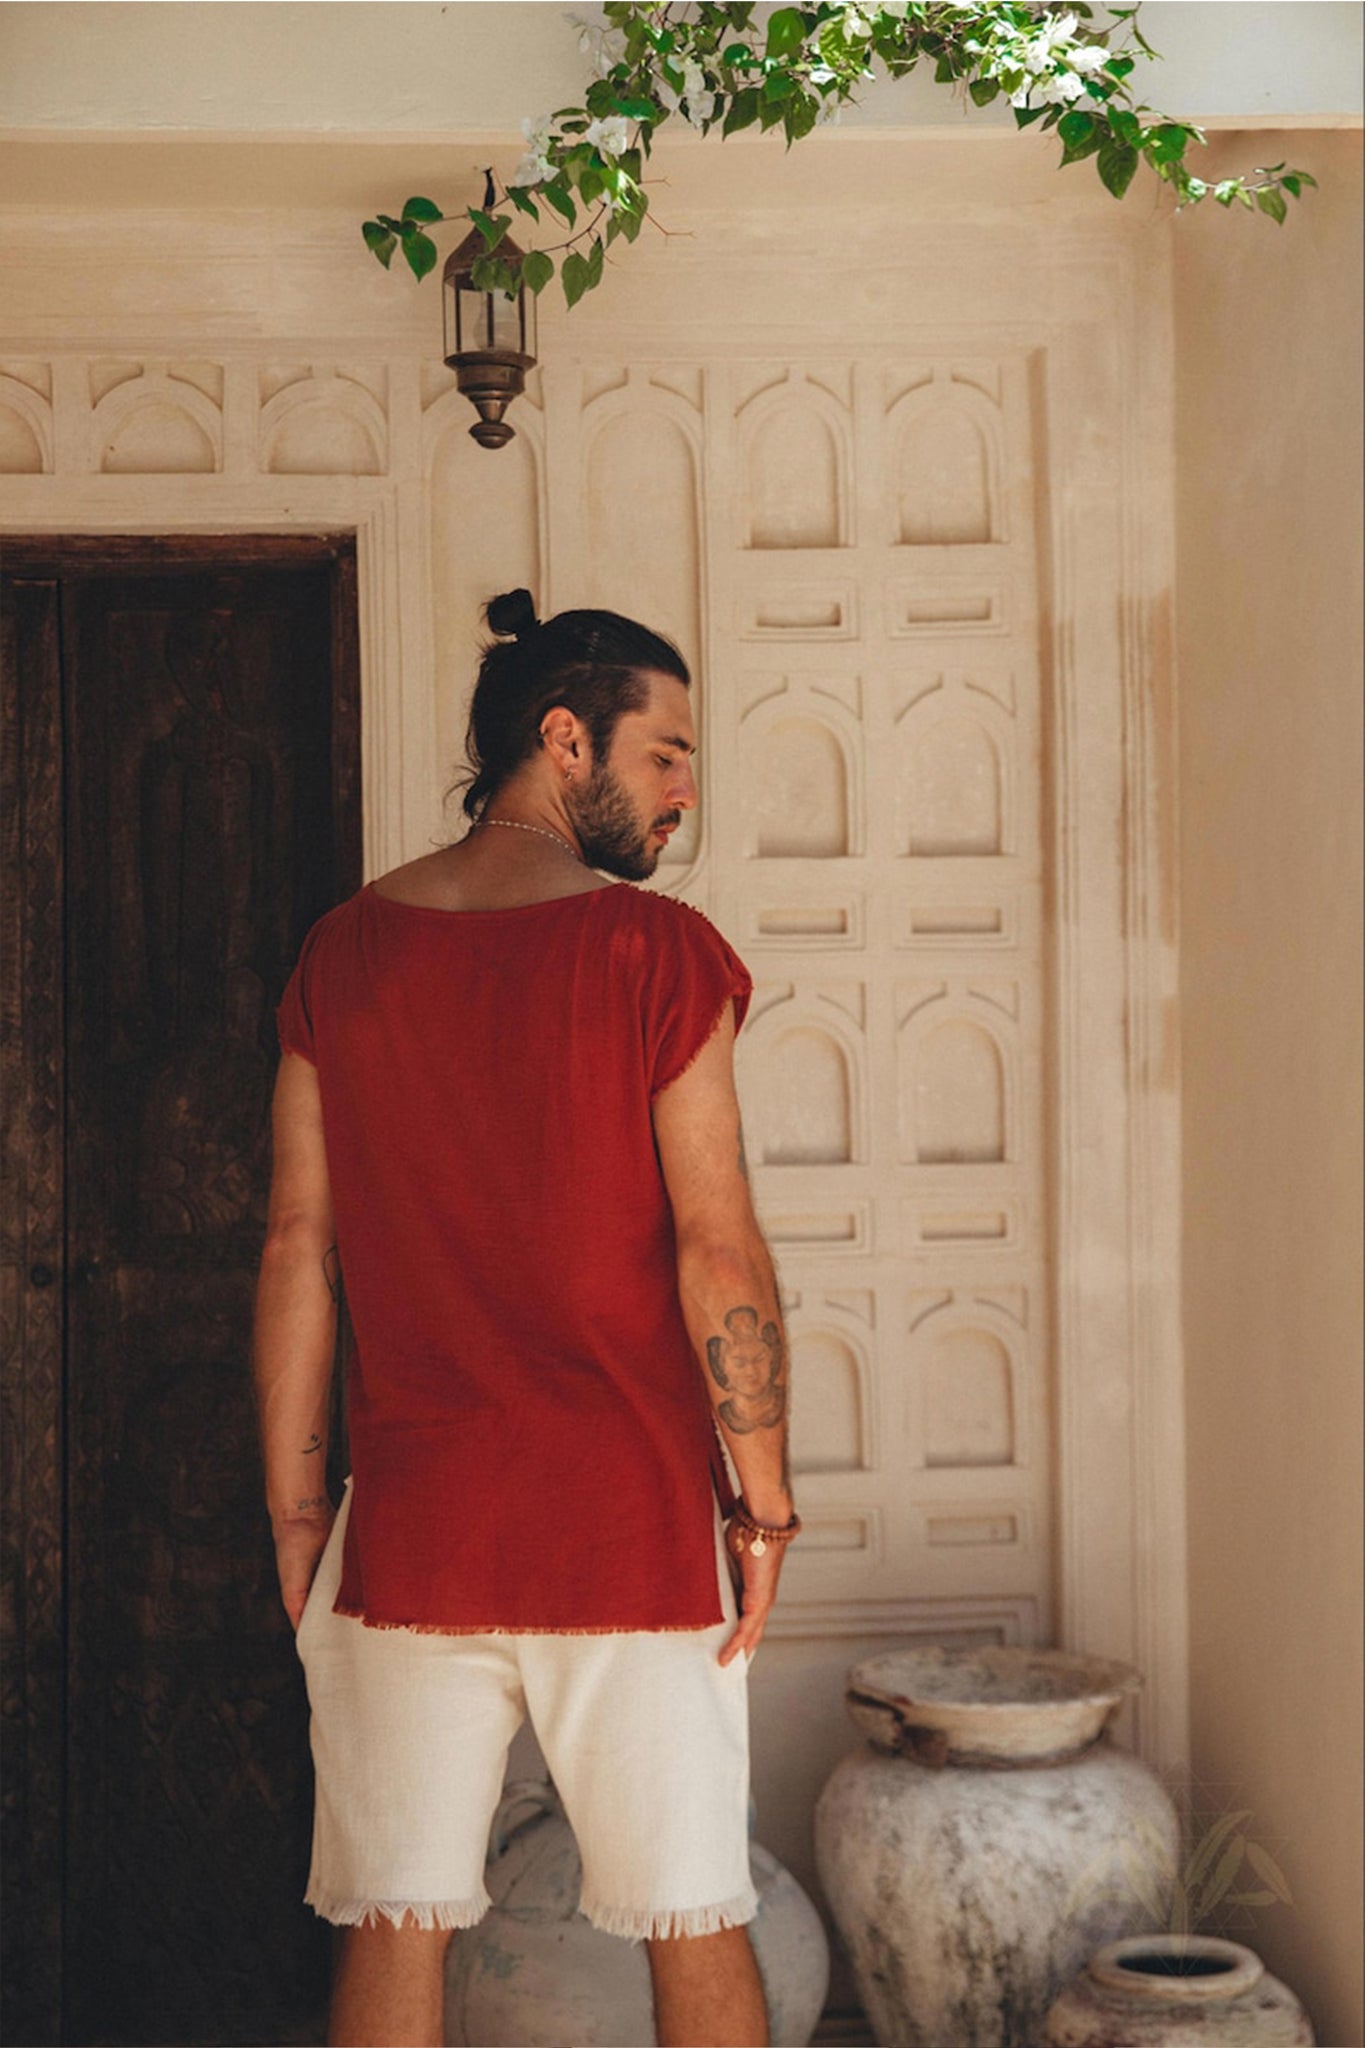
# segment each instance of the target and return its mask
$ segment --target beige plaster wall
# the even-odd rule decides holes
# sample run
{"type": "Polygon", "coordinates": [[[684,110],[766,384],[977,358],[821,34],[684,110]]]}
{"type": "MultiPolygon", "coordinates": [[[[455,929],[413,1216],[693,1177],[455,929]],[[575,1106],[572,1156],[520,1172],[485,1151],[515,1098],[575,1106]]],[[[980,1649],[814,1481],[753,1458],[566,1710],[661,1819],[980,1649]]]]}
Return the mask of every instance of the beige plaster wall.
{"type": "MultiPolygon", "coordinates": [[[[1187,217],[1176,235],[1178,618],[1184,1126],[1184,1318],[1187,1388],[1192,1764],[1207,1809],[1251,1808],[1248,1833],[1278,1859],[1294,1900],[1258,1914],[1252,1942],[1310,2004],[1320,2044],[1362,2042],[1361,1946],[1360,881],[1360,135],[1257,136],[1258,161],[1300,161],[1322,184],[1282,235],[1259,235],[1255,220],[1187,217]]],[[[1231,161],[1248,138],[1215,144],[1231,161]]]]}

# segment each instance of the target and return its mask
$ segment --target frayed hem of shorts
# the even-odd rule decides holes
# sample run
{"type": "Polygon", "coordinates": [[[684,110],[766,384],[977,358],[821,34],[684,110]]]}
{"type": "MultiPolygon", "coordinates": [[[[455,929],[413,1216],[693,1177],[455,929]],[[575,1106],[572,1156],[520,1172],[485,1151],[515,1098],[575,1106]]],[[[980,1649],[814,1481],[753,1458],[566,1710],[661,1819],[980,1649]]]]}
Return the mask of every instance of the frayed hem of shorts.
{"type": "Polygon", "coordinates": [[[320,1918],[339,1926],[377,1925],[382,1918],[397,1928],[407,1924],[426,1930],[457,1930],[473,1927],[484,1917],[492,1902],[487,1890],[482,1886],[474,1899],[462,1901],[367,1901],[339,1900],[310,1888],[304,1900],[320,1918]]]}
{"type": "Polygon", "coordinates": [[[752,1888],[720,1904],[682,1909],[643,1910],[601,1906],[586,1900],[581,1901],[580,1910],[596,1929],[632,1941],[667,1939],[709,1934],[746,1924],[754,1918],[758,1909],[757,1893],[752,1888]]]}
{"type": "Polygon", "coordinates": [[[707,1622],[628,1626],[604,1625],[589,1627],[565,1627],[528,1625],[517,1627],[488,1624],[445,1624],[375,1619],[362,1609],[337,1603],[332,1610],[336,1615],[359,1621],[366,1628],[378,1631],[402,1631],[413,1634],[469,1637],[478,1636],[574,1636],[578,1637],[654,1635],[668,1633],[698,1634],[720,1627],[727,1617],[722,1614],[707,1622]]]}

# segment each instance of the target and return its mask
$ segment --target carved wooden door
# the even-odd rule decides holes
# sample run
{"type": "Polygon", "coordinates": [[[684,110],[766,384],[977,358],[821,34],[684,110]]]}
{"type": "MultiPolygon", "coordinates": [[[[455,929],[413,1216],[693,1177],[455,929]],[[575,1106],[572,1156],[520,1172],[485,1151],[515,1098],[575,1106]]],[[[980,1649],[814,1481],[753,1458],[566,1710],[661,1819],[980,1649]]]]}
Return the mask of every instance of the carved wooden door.
{"type": "Polygon", "coordinates": [[[223,561],[203,561],[204,545],[103,543],[100,556],[8,561],[4,604],[7,1020],[5,1293],[6,1597],[6,2039],[104,2043],[279,2042],[319,2038],[329,1944],[301,1900],[310,1818],[305,1692],[276,1590],[263,1511],[249,1379],[249,1318],[268,1187],[274,1005],[308,924],[361,879],[352,554],[346,543],[218,542],[223,561]]]}

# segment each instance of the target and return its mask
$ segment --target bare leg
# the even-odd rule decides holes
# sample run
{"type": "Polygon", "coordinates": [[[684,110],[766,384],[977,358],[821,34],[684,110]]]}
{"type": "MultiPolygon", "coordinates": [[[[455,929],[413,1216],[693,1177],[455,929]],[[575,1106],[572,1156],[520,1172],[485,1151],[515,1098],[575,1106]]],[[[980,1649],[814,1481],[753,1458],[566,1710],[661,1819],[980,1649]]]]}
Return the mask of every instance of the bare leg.
{"type": "Polygon", "coordinates": [[[382,1918],[375,1923],[345,1928],[333,1991],[328,2038],[335,2048],[441,2048],[444,2041],[443,2004],[444,1962],[450,1931],[422,1929],[407,1921],[401,1928],[382,1918]]]}
{"type": "Polygon", "coordinates": [[[661,2048],[767,2048],[769,2033],[764,1995],[747,1930],[743,1926],[711,1934],[647,1942],[654,1994],[657,2040],[661,2048]]]}

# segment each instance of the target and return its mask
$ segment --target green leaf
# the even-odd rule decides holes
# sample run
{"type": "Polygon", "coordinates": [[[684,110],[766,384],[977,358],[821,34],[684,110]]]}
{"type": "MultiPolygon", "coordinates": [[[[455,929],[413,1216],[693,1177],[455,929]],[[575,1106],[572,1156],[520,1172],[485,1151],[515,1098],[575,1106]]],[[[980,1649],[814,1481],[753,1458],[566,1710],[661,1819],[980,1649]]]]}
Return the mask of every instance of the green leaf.
{"type": "Polygon", "coordinates": [[[1301,182],[1299,174],[1293,173],[1285,173],[1281,181],[1282,185],[1296,198],[1300,197],[1301,187],[1301,182]]]}
{"type": "Polygon", "coordinates": [[[769,73],[764,82],[762,90],[765,103],[776,103],[790,98],[796,88],[796,80],[790,73],[775,71],[769,73]]]}
{"type": "Polygon", "coordinates": [[[429,222],[441,221],[444,217],[441,211],[430,199],[418,196],[410,198],[404,203],[402,213],[405,220],[429,222]]]}
{"type": "Polygon", "coordinates": [[[984,106],[991,103],[998,95],[1000,91],[999,79],[994,78],[973,80],[969,85],[968,90],[971,98],[977,106],[984,106]]]}
{"type": "Polygon", "coordinates": [[[661,109],[653,100],[635,97],[616,99],[616,111],[630,120],[641,122],[650,122],[658,119],[661,109]]]}
{"type": "Polygon", "coordinates": [[[1123,142],[1136,149],[1140,147],[1142,140],[1142,129],[1140,120],[1136,114],[1121,108],[1112,108],[1108,115],[1109,124],[1115,135],[1123,142]]]}
{"type": "Polygon", "coordinates": [[[387,270],[390,265],[392,256],[397,245],[397,237],[375,220],[363,222],[362,232],[366,245],[387,270]]]}
{"type": "Polygon", "coordinates": [[[426,235],[415,227],[409,232],[404,234],[401,239],[403,254],[414,275],[419,281],[434,268],[437,260],[436,244],[426,235]]]}
{"type": "Polygon", "coordinates": [[[770,58],[787,58],[800,49],[805,33],[805,25],[800,10],[793,7],[779,8],[770,18],[767,27],[766,55],[770,58]]]}
{"type": "Polygon", "coordinates": [[[594,287],[599,283],[603,272],[604,256],[604,244],[600,238],[594,238],[587,264],[589,286],[594,287]]]}
{"type": "Polygon", "coordinates": [[[1155,163],[1182,158],[1193,131],[1181,124],[1161,123],[1152,130],[1146,145],[1146,152],[1155,163]]]}
{"type": "Polygon", "coordinates": [[[513,186],[508,189],[508,198],[521,212],[538,222],[540,217],[538,208],[528,192],[519,186],[513,186]]]}
{"type": "Polygon", "coordinates": [[[560,274],[568,307],[575,305],[589,287],[589,267],[586,259],[576,251],[564,257],[560,274]]]}
{"type": "Polygon", "coordinates": [[[1102,68],[1116,78],[1121,80],[1129,75],[1135,67],[1133,59],[1121,54],[1117,54],[1108,58],[1102,68]]]}
{"type": "Polygon", "coordinates": [[[938,57],[935,71],[935,78],[938,83],[950,83],[954,80],[955,72],[951,57],[946,52],[938,57]]]}
{"type": "Polygon", "coordinates": [[[757,90],[753,88],[745,88],[735,94],[722,125],[722,136],[727,136],[750,125],[758,118],[759,102],[757,90]]]}
{"type": "Polygon", "coordinates": [[[784,111],[784,128],[789,144],[802,138],[814,128],[818,117],[819,101],[810,95],[800,94],[786,104],[784,111]]]}
{"type": "Polygon", "coordinates": [[[1282,192],[1277,187],[1266,187],[1258,190],[1255,196],[1259,208],[1282,225],[1287,215],[1287,205],[1282,192]]]}
{"type": "Polygon", "coordinates": [[[570,227],[576,224],[576,206],[562,177],[539,188],[543,198],[570,227]]]}
{"type": "Polygon", "coordinates": [[[1086,141],[1095,131],[1095,122],[1092,116],[1082,111],[1073,109],[1062,115],[1057,125],[1060,138],[1069,149],[1086,141]]]}
{"type": "Polygon", "coordinates": [[[783,111],[782,106],[765,100],[760,103],[759,116],[760,129],[766,132],[783,121],[783,111]]]}
{"type": "Polygon", "coordinates": [[[1045,117],[1049,110],[1041,105],[1037,107],[1016,107],[1012,109],[1017,126],[1023,128],[1045,117]]]}
{"type": "Polygon", "coordinates": [[[525,256],[522,267],[523,280],[528,288],[537,296],[554,275],[554,261],[548,254],[540,250],[532,250],[525,256]]]}
{"type": "Polygon", "coordinates": [[[606,188],[606,181],[601,171],[594,166],[583,166],[578,178],[579,195],[584,206],[591,205],[606,188]]]}
{"type": "Polygon", "coordinates": [[[1124,142],[1112,141],[1099,148],[1097,166],[1101,180],[1114,197],[1122,198],[1136,171],[1139,161],[1139,153],[1124,142]]]}
{"type": "Polygon", "coordinates": [[[487,248],[491,252],[505,236],[511,224],[510,216],[501,216],[491,217],[481,209],[470,207],[469,212],[470,216],[483,238],[487,248]]]}

